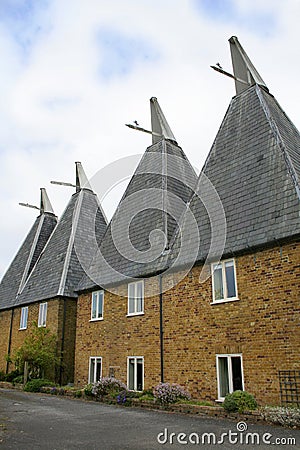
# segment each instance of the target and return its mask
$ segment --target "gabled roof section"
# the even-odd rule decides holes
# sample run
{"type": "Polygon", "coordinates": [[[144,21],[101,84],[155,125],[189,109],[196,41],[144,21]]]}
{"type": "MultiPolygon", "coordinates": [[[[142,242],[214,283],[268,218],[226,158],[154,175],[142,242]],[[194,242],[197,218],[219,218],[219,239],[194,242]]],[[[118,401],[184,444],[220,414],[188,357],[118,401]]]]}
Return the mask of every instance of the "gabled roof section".
{"type": "Polygon", "coordinates": [[[23,287],[35,264],[46,244],[57,223],[57,218],[54,214],[53,209],[48,197],[45,189],[41,187],[40,214],[36,219],[32,227],[0,283],[0,309],[4,309],[9,308],[14,305],[17,296],[23,287]]]}
{"type": "Polygon", "coordinates": [[[186,208],[186,204],[191,197],[197,178],[196,174],[183,151],[175,141],[174,135],[166,126],[167,122],[156,99],[152,98],[150,102],[152,115],[158,113],[157,122],[161,121],[159,126],[153,128],[155,133],[162,134],[159,140],[147,148],[135,172],[132,177],[113,217],[88,272],[79,285],[79,290],[83,291],[98,286],[106,286],[128,281],[132,279],[156,273],[163,269],[165,265],[170,244],[174,235],[178,222],[186,208]],[[167,131],[168,140],[163,134],[167,131]]]}
{"type": "Polygon", "coordinates": [[[84,274],[84,266],[92,251],[89,247],[91,237],[99,242],[105,231],[107,224],[102,212],[97,196],[91,189],[80,163],[76,163],[76,191],[72,196],[65,210],[54,231],[17,300],[17,304],[25,304],[48,299],[60,296],[76,298],[75,288],[84,274]]]}

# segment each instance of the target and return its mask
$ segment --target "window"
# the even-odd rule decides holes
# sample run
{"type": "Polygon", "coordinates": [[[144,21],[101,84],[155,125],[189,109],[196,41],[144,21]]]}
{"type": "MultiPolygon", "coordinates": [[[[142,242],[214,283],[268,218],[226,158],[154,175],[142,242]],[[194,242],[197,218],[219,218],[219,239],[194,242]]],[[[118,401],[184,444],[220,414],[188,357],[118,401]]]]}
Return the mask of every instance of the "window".
{"type": "Polygon", "coordinates": [[[91,314],[91,320],[99,320],[103,319],[103,309],[104,295],[104,291],[97,291],[92,293],[92,297],[91,314]]]}
{"type": "Polygon", "coordinates": [[[20,330],[28,329],[27,328],[28,310],[28,307],[23,307],[21,310],[20,326],[20,330]]]}
{"type": "Polygon", "coordinates": [[[216,264],[212,264],[212,272],[213,302],[227,301],[237,299],[237,292],[235,268],[235,263],[233,259],[230,260],[222,261],[216,264]]]}
{"type": "Polygon", "coordinates": [[[237,354],[230,355],[217,355],[217,368],[218,390],[218,399],[223,401],[227,393],[231,393],[237,390],[244,390],[243,374],[242,363],[242,356],[237,354]]]}
{"type": "Polygon", "coordinates": [[[102,357],[90,357],[89,362],[89,383],[94,383],[100,380],[102,376],[102,357]]]}
{"type": "Polygon", "coordinates": [[[39,307],[38,328],[39,327],[46,327],[47,309],[47,303],[41,303],[39,307]]]}
{"type": "Polygon", "coordinates": [[[143,357],[128,357],[128,371],[127,380],[128,389],[130,390],[139,391],[143,391],[144,379],[144,361],[143,357]]]}
{"type": "Polygon", "coordinates": [[[143,313],[144,305],[144,282],[142,281],[137,281],[139,282],[130,283],[128,286],[128,315],[134,315],[141,314],[143,313]]]}

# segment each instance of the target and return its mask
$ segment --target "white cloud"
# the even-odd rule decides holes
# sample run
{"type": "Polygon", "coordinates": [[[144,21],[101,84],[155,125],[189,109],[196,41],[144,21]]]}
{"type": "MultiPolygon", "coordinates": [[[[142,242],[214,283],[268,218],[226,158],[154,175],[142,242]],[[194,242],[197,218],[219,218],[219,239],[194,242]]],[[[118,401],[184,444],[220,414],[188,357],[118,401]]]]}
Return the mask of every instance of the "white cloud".
{"type": "MultiPolygon", "coordinates": [[[[96,170],[120,157],[143,152],[151,142],[148,135],[128,130],[123,124],[136,120],[146,128],[150,127],[149,97],[156,96],[178,141],[193,164],[201,168],[234,92],[232,81],[213,72],[209,66],[218,62],[231,72],[230,54],[227,39],[236,34],[261,75],[283,108],[299,128],[299,63],[295,50],[299,41],[298,19],[300,14],[300,3],[296,0],[265,0],[235,0],[234,7],[244,19],[239,22],[211,20],[195,6],[195,1],[167,0],[163,1],[117,0],[111,2],[103,0],[50,0],[40,8],[36,7],[30,17],[24,13],[17,18],[12,14],[0,23],[0,50],[2,57],[0,77],[1,104],[0,111],[1,204],[3,217],[0,230],[2,236],[0,269],[3,273],[33,222],[34,212],[17,207],[19,201],[38,202],[40,186],[46,187],[56,212],[60,215],[73,191],[49,185],[50,178],[74,182],[75,161],[81,161],[88,175],[92,176],[96,170]],[[103,78],[100,73],[111,60],[99,40],[99,32],[110,30],[127,39],[127,45],[133,42],[140,54],[131,54],[125,71],[118,71],[118,50],[114,57],[115,71],[112,77],[103,78]],[[274,28],[263,33],[247,23],[247,17],[267,17],[272,17],[274,28]],[[150,53],[150,58],[144,59],[144,51],[150,53]]],[[[121,69],[126,58],[119,54],[121,69]]],[[[22,10],[22,0],[14,4],[22,10]]],[[[263,19],[258,26],[264,27],[263,19]]]]}

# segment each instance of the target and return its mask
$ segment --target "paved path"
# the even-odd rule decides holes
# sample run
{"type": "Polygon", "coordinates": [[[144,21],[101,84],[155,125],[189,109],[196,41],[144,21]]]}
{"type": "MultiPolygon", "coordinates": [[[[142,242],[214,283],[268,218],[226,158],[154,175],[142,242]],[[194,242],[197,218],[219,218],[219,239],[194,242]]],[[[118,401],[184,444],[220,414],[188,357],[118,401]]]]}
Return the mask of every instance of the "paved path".
{"type": "Polygon", "coordinates": [[[249,425],[247,431],[243,433],[237,433],[237,424],[231,421],[205,418],[155,411],[113,406],[97,403],[39,394],[33,394],[4,389],[0,389],[0,450],[105,450],[130,450],[143,449],[147,450],[166,449],[193,449],[197,448],[206,449],[212,449],[216,448],[229,450],[262,449],[300,449],[300,430],[291,430],[275,427],[256,425],[249,425]],[[254,443],[250,441],[248,445],[234,444],[235,439],[242,437],[245,441],[246,433],[257,433],[254,443]],[[216,442],[221,440],[222,433],[227,433],[222,444],[213,444],[213,435],[205,437],[205,445],[201,444],[203,433],[213,433],[216,437],[216,442]],[[262,443],[264,433],[268,433],[264,438],[274,445],[262,443]],[[296,439],[296,446],[286,440],[290,438],[296,439]],[[275,444],[275,438],[282,440],[280,445],[275,444]],[[178,439],[183,442],[192,441],[188,444],[178,443],[178,439]],[[260,445],[255,445],[259,436],[260,445]],[[160,433],[160,443],[156,439],[160,433]],[[229,432],[238,434],[229,436],[229,432]],[[200,444],[196,444],[199,436],[200,444]],[[208,445],[208,438],[212,440],[208,445]]]}

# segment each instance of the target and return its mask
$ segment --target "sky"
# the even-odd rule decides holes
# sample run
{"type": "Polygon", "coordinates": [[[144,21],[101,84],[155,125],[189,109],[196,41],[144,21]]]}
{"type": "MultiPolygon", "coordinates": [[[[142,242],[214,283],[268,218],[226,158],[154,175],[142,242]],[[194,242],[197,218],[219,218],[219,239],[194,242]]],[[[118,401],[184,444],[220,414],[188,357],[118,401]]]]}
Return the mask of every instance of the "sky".
{"type": "MultiPolygon", "coordinates": [[[[19,202],[39,204],[40,187],[46,188],[56,214],[61,215],[75,189],[50,184],[50,179],[75,183],[75,161],[81,161],[86,173],[89,178],[104,167],[124,157],[143,153],[151,143],[151,136],[130,129],[124,126],[136,120],[145,128],[150,129],[150,97],[156,97],[178,142],[195,168],[201,169],[235,91],[233,80],[214,71],[209,67],[219,62],[225,70],[232,72],[228,39],[233,35],[237,37],[271,92],[296,126],[300,130],[299,82],[300,62],[298,47],[299,39],[300,0],[145,0],[0,0],[0,51],[1,59],[0,82],[0,198],[1,210],[0,233],[0,278],[4,274],[37,216],[37,211],[19,206],[19,202]]],[[[127,179],[101,201],[108,218],[112,216],[128,180],[127,179]]]]}

